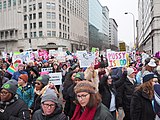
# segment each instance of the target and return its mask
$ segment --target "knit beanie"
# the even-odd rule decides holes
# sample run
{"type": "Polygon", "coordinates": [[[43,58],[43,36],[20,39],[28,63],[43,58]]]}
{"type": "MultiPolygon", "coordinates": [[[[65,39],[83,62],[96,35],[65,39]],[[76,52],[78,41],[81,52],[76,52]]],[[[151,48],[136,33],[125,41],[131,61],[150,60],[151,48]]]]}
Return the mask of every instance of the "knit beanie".
{"type": "Polygon", "coordinates": [[[5,89],[6,90],[14,95],[15,95],[18,87],[18,84],[16,80],[10,80],[3,84],[2,88],[1,86],[1,89],[5,89]]]}
{"type": "Polygon", "coordinates": [[[154,94],[153,105],[155,113],[160,117],[160,84],[155,84],[154,87],[154,94]]]}
{"type": "Polygon", "coordinates": [[[84,75],[84,73],[83,72],[80,72],[76,73],[76,74],[75,78],[79,78],[81,80],[85,80],[84,75]]]}
{"type": "Polygon", "coordinates": [[[88,81],[81,81],[79,82],[78,82],[76,86],[74,88],[75,93],[83,92],[87,92],[91,94],[95,94],[97,92],[96,89],[92,83],[88,81]]]}
{"type": "Polygon", "coordinates": [[[23,81],[28,82],[28,75],[26,74],[22,74],[18,77],[21,78],[23,81]]]}
{"type": "Polygon", "coordinates": [[[45,102],[46,101],[51,101],[55,103],[58,103],[58,99],[57,95],[54,90],[54,89],[47,88],[45,92],[42,96],[41,103],[45,102]]]}
{"type": "Polygon", "coordinates": [[[135,72],[134,69],[129,67],[128,69],[127,67],[127,74],[128,76],[135,72]]]}
{"type": "Polygon", "coordinates": [[[154,78],[158,78],[156,77],[158,76],[152,73],[148,74],[146,74],[143,78],[143,83],[146,82],[147,82],[152,79],[154,78]]]}
{"type": "Polygon", "coordinates": [[[48,75],[44,75],[39,77],[38,76],[37,81],[39,81],[45,86],[48,84],[50,76],[48,75]]]}

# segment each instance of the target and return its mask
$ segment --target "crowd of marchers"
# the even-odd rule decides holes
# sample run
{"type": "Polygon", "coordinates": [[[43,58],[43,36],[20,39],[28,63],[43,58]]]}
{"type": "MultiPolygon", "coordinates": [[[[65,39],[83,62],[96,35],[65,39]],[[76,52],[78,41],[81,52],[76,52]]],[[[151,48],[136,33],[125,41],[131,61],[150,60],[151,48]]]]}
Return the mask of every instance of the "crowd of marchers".
{"type": "Polygon", "coordinates": [[[160,120],[160,60],[155,57],[147,55],[144,51],[141,55],[136,54],[134,58],[130,57],[130,61],[128,66],[122,67],[112,67],[108,66],[108,62],[106,58],[102,55],[100,57],[96,57],[95,62],[87,68],[80,68],[79,62],[77,58],[64,62],[58,62],[53,56],[47,60],[40,57],[34,60],[27,63],[19,63],[17,71],[11,74],[7,71],[8,67],[13,64],[12,62],[12,58],[0,59],[0,119],[3,120],[160,120]],[[49,71],[42,71],[41,72],[42,68],[51,68],[50,73],[54,73],[61,72],[62,78],[62,85],[54,85],[50,80],[49,71]]]}

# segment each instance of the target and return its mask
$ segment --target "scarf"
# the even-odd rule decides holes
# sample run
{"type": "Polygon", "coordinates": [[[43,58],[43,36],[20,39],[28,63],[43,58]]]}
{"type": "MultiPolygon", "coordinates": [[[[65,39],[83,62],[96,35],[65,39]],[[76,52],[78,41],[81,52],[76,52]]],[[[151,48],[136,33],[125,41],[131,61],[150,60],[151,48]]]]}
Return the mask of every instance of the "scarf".
{"type": "Polygon", "coordinates": [[[71,119],[72,120],[93,120],[96,110],[96,107],[90,108],[86,107],[86,108],[82,114],[81,113],[81,106],[79,105],[77,105],[73,116],[71,119]]]}
{"type": "Polygon", "coordinates": [[[0,101],[0,105],[3,106],[4,106],[4,108],[0,108],[0,112],[2,112],[3,113],[8,105],[12,104],[13,103],[18,100],[18,95],[15,95],[10,101],[6,102],[0,101]]]}

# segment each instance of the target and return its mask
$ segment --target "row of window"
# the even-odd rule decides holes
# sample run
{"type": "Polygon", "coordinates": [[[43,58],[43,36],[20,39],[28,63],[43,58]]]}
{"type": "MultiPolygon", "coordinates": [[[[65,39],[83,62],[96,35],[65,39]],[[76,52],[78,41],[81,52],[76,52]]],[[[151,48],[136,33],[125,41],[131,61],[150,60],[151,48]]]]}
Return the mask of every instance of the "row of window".
{"type": "Polygon", "coordinates": [[[67,17],[63,16],[60,14],[59,15],[59,19],[61,22],[61,19],[64,23],[68,23],[69,25],[69,17],[67,20],[67,17]]]}
{"type": "MultiPolygon", "coordinates": [[[[33,11],[36,10],[36,4],[32,4],[34,5],[29,5],[29,11],[33,11]]],[[[38,9],[42,9],[42,3],[38,3],[38,9]]],[[[23,12],[27,12],[27,6],[23,6],[23,12]]]]}
{"type": "Polygon", "coordinates": [[[63,11],[61,12],[66,15],[66,13],[69,18],[69,9],[67,12],[67,9],[63,7],[62,8],[60,4],[59,7],[59,12],[63,11]]]}
{"type": "Polygon", "coordinates": [[[59,23],[59,28],[61,31],[63,27],[63,31],[68,31],[69,33],[70,30],[70,28],[69,25],[67,29],[67,25],[62,24],[64,25],[61,24],[63,23],[59,23]]]}
{"type": "MultiPolygon", "coordinates": [[[[32,19],[36,19],[36,13],[34,13],[32,14],[26,15],[25,13],[24,17],[24,21],[27,21],[27,19],[32,20],[32,19]]],[[[38,15],[38,19],[41,19],[42,17],[42,12],[39,12],[38,15]]]]}
{"type": "Polygon", "coordinates": [[[16,0],[8,0],[8,2],[5,0],[2,2],[0,0],[0,9],[2,9],[2,3],[3,5],[3,9],[6,9],[7,7],[8,4],[8,7],[11,7],[11,5],[16,6],[16,0]]]}

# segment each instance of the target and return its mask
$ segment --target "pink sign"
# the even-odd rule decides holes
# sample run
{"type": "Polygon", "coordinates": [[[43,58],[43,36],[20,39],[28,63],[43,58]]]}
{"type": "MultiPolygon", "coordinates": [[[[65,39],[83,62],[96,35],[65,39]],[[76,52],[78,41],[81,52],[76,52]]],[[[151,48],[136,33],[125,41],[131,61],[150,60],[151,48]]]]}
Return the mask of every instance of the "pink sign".
{"type": "Polygon", "coordinates": [[[45,50],[38,50],[38,54],[39,56],[44,58],[44,59],[48,60],[49,58],[48,52],[45,50]]]}

